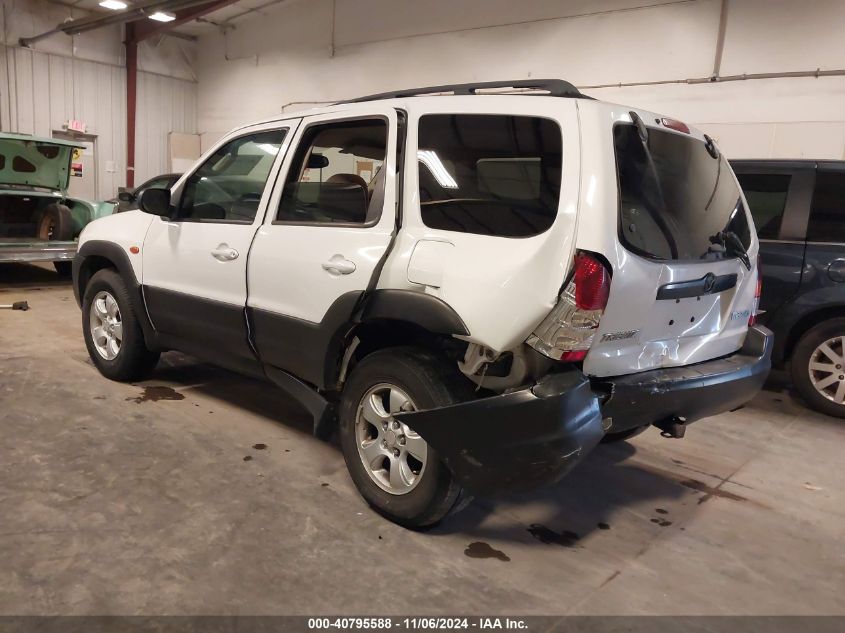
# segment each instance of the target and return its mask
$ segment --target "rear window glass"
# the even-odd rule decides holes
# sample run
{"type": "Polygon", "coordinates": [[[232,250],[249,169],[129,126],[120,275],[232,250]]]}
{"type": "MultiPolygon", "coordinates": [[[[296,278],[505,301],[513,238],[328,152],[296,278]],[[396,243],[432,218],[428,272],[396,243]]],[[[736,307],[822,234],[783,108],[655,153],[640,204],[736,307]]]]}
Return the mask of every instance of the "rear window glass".
{"type": "Polygon", "coordinates": [[[631,124],[617,124],[613,130],[619,185],[620,240],[627,249],[647,258],[665,260],[719,259],[736,256],[736,239],[747,249],[750,245],[751,235],[749,222],[741,202],[740,193],[725,157],[713,158],[702,141],[683,134],[648,127],[648,141],[642,142],[635,126],[631,124]],[[725,240],[725,232],[734,234],[735,239],[725,240]]]}
{"type": "Polygon", "coordinates": [[[438,114],[420,118],[418,147],[419,185],[422,220],[429,227],[443,230],[506,237],[526,237],[545,232],[555,221],[560,196],[562,151],[561,129],[554,121],[537,117],[496,115],[438,114]]]}
{"type": "Polygon", "coordinates": [[[791,177],[787,174],[736,174],[742,188],[760,238],[771,239],[777,239],[786,203],[791,177]]]}

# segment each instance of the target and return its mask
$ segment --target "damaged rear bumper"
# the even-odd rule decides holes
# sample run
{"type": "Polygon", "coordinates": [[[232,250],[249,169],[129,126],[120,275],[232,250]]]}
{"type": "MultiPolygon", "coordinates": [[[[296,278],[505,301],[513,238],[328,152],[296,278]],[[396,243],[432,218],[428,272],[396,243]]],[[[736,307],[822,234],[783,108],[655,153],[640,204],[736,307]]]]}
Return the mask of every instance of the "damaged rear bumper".
{"type": "Polygon", "coordinates": [[[539,486],[558,481],[598,444],[604,434],[599,404],[587,378],[577,371],[547,375],[532,387],[509,393],[430,410],[400,414],[395,417],[416,431],[434,448],[461,485],[475,494],[489,494],[539,486]]]}
{"type": "Polygon", "coordinates": [[[770,370],[773,334],[760,326],[749,329],[743,348],[731,356],[689,366],[651,371],[616,378],[591,381],[577,370],[545,376],[533,386],[513,392],[429,410],[397,414],[396,418],[417,432],[435,450],[462,486],[473,493],[484,495],[540,486],[560,480],[596,446],[607,431],[616,432],[644,425],[682,424],[736,408],[751,399],[761,388],[770,370]]]}
{"type": "Polygon", "coordinates": [[[760,326],[749,328],[743,347],[731,356],[693,365],[649,371],[615,378],[594,380],[594,389],[609,395],[602,405],[603,416],[611,419],[610,432],[621,432],[635,427],[654,424],[662,428],[679,421],[683,424],[737,408],[752,399],[762,387],[770,371],[773,336],[772,331],[760,326]]]}

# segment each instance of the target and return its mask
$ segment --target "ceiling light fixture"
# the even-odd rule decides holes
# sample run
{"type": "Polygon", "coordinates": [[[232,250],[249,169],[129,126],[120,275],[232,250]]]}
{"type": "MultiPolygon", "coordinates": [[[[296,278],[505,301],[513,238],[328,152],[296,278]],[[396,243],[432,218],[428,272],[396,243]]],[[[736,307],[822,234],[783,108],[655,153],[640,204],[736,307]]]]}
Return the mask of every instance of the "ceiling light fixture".
{"type": "Polygon", "coordinates": [[[114,10],[123,10],[127,8],[128,4],[119,0],[104,0],[99,2],[99,6],[107,9],[114,10]]]}
{"type": "Polygon", "coordinates": [[[176,16],[172,14],[160,11],[158,11],[148,16],[150,19],[155,20],[161,22],[170,22],[175,20],[176,16]]]}

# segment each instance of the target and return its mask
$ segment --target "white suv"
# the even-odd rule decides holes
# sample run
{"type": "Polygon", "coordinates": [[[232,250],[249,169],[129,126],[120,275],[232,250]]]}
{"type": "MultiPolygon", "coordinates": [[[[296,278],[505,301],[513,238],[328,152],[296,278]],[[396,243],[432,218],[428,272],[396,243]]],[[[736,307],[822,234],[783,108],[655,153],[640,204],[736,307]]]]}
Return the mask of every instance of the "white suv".
{"type": "Polygon", "coordinates": [[[320,436],[337,427],[348,469],[361,494],[378,512],[407,527],[429,525],[465,504],[469,494],[484,494],[556,481],[604,439],[624,439],[654,424],[667,436],[681,437],[688,422],[742,405],[760,389],[770,367],[771,334],[753,325],[759,292],[756,234],[733,172],[710,138],[671,118],[590,99],[566,82],[534,80],[426,88],[367,97],[235,129],[215,145],[170,190],[148,189],[141,199],[141,209],[98,220],[85,229],[74,264],[74,288],[83,312],[83,332],[91,358],[104,377],[133,381],[153,368],[162,350],[177,349],[234,370],[268,379],[301,401],[312,413],[320,436]]]}

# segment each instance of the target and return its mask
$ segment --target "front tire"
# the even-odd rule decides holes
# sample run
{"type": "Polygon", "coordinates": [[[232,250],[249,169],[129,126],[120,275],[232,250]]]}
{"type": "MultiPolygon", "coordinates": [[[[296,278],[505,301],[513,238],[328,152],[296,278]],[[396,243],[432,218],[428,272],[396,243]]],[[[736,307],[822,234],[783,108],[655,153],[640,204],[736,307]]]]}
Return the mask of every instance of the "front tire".
{"type": "Polygon", "coordinates": [[[149,373],[157,363],[160,354],[147,349],[138,319],[134,312],[127,288],[121,277],[112,269],[102,269],[92,277],[85,290],[82,306],[82,321],[84,338],[91,360],[103,376],[116,381],[128,381],[140,379],[149,373]]]}
{"type": "Polygon", "coordinates": [[[823,322],[808,330],[800,339],[794,350],[791,361],[791,370],[794,386],[811,408],[834,417],[845,418],[845,318],[834,318],[823,322]]]}
{"type": "Polygon", "coordinates": [[[393,348],[376,352],[364,358],[354,369],[343,391],[339,415],[340,439],[343,454],[351,477],[360,493],[373,509],[392,521],[405,527],[418,528],[431,525],[468,504],[467,497],[432,447],[409,428],[394,419],[395,413],[446,406],[466,399],[467,395],[454,372],[428,352],[411,348],[393,348]]]}

